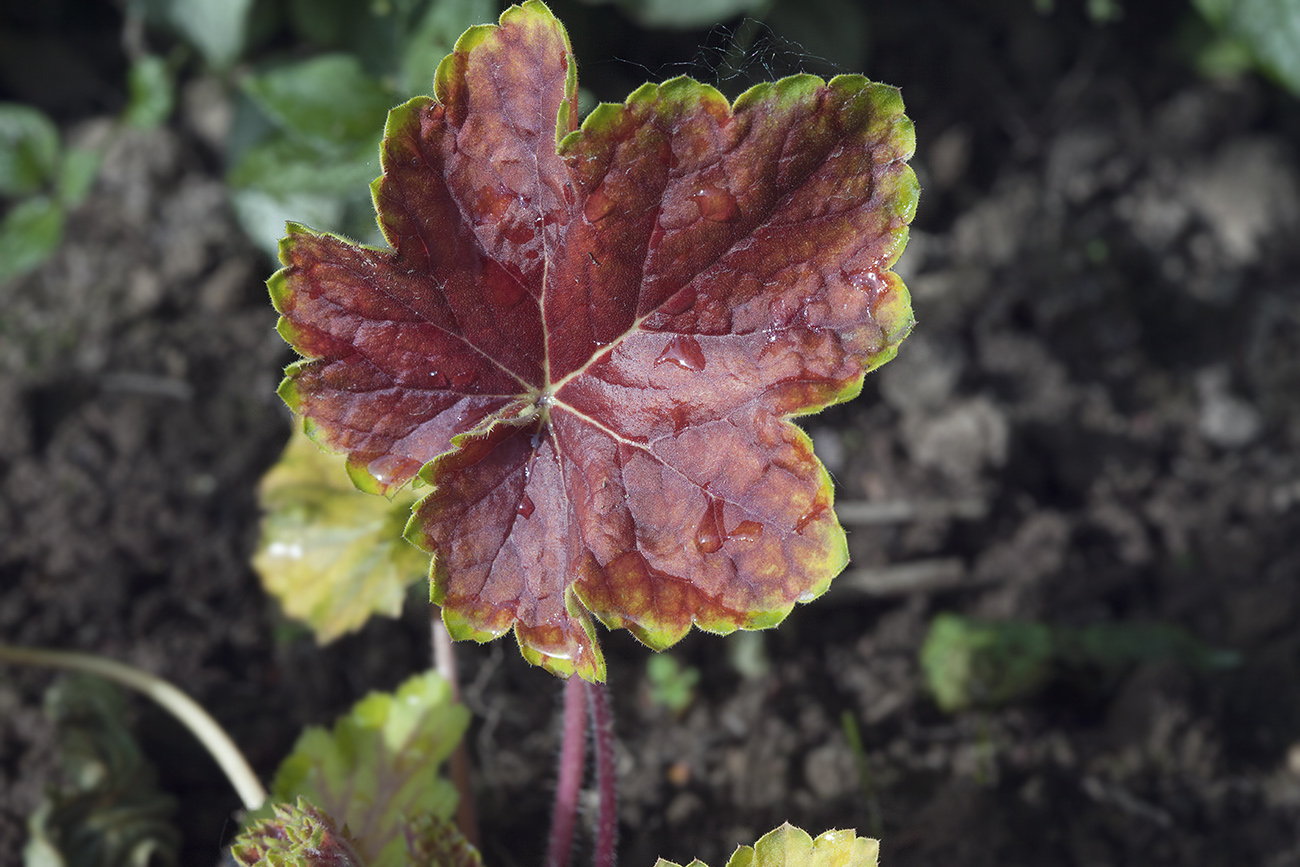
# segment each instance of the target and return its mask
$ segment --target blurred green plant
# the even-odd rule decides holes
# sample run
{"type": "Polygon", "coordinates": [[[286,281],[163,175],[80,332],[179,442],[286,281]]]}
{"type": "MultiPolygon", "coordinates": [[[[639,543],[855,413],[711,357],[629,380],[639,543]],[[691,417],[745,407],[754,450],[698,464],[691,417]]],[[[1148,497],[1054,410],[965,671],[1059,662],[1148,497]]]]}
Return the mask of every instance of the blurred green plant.
{"type": "Polygon", "coordinates": [[[270,797],[226,732],[207,713],[173,685],[132,666],[88,654],[0,645],[0,661],[75,671],[46,694],[46,714],[58,729],[60,751],[72,789],[52,793],[29,819],[30,839],[24,851],[24,867],[161,867],[175,863],[181,839],[170,821],[176,803],[157,789],[155,775],[124,722],[126,705],[114,682],[144,693],[168,710],[211,752],[250,812],[245,832],[235,841],[233,853],[239,864],[315,867],[367,864],[376,867],[478,867],[479,857],[450,821],[459,797],[457,788],[436,773],[460,742],[468,723],[468,711],[454,699],[450,685],[433,671],[412,676],[391,693],[371,692],[330,728],[307,727],[277,772],[270,797]]]}
{"type": "Polygon", "coordinates": [[[39,266],[56,250],[62,239],[67,213],[85,199],[97,173],[100,158],[97,152],[63,146],[55,124],[40,111],[25,105],[0,102],[0,199],[7,207],[0,228],[0,285],[39,266]]]}
{"type": "Polygon", "coordinates": [[[369,241],[379,240],[367,189],[379,172],[379,144],[389,108],[432,87],[431,72],[464,30],[493,16],[497,4],[491,0],[321,0],[289,0],[285,10],[290,30],[314,53],[306,58],[268,59],[239,77],[240,102],[229,144],[227,181],[231,187],[235,211],[246,232],[266,253],[275,256],[287,218],[302,219],[369,241]]]}
{"type": "Polygon", "coordinates": [[[935,616],[920,652],[920,663],[929,689],[940,709],[950,713],[974,707],[997,707],[1027,698],[1058,678],[1083,671],[1091,674],[1089,681],[1112,687],[1132,665],[1169,658],[1200,672],[1223,670],[1239,664],[1237,653],[1209,648],[1178,627],[1166,624],[1110,623],[1081,628],[1054,627],[1040,622],[1017,621],[985,622],[946,613],[935,616]]]}
{"type": "Polygon", "coordinates": [[[682,664],[670,653],[662,652],[648,656],[646,667],[646,693],[649,703],[667,708],[675,714],[682,714],[694,700],[696,687],[700,680],[701,675],[696,667],[682,664]]]}
{"type": "Polygon", "coordinates": [[[1198,62],[1203,72],[1213,75],[1236,74],[1252,67],[1272,78],[1296,96],[1300,96],[1300,0],[1193,0],[1195,6],[1216,32],[1218,38],[1203,46],[1198,53],[1198,62]]]}
{"type": "Polygon", "coordinates": [[[143,754],[126,721],[126,704],[120,691],[108,681],[78,673],[58,680],[45,694],[45,714],[57,732],[60,756],[69,787],[49,792],[28,821],[30,838],[23,852],[24,867],[159,867],[176,863],[181,838],[171,819],[177,803],[158,789],[155,770],[143,754]]]}
{"type": "Polygon", "coordinates": [[[405,488],[389,499],[360,492],[347,476],[343,456],[322,452],[301,430],[295,431],[278,462],[265,475],[258,489],[262,510],[261,539],[252,561],[267,592],[278,600],[288,616],[307,625],[322,644],[362,627],[373,614],[399,617],[408,587],[428,575],[428,557],[401,536],[420,490],[405,488]]]}
{"type": "Polygon", "coordinates": [[[209,67],[220,70],[228,68],[240,57],[246,47],[249,19],[255,0],[127,0],[125,11],[128,17],[140,20],[155,28],[170,30],[182,38],[196,49],[209,67]]]}
{"type": "Polygon", "coordinates": [[[128,125],[145,129],[158,127],[165,123],[173,111],[175,103],[175,87],[172,72],[164,59],[155,55],[143,54],[131,64],[128,73],[128,103],[121,119],[128,125]]]}

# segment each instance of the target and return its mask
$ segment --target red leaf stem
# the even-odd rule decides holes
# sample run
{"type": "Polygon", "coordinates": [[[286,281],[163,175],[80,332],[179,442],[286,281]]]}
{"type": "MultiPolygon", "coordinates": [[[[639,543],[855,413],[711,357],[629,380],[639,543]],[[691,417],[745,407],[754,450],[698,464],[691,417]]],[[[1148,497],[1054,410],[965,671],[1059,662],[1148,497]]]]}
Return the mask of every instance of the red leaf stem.
{"type": "Polygon", "coordinates": [[[573,676],[566,680],[564,723],[559,772],[546,867],[569,867],[579,799],[585,768],[587,729],[587,698],[583,679],[573,676]]]}
{"type": "Polygon", "coordinates": [[[591,711],[598,793],[598,810],[594,861],[594,867],[614,867],[616,860],[615,848],[617,841],[618,820],[617,813],[617,779],[615,766],[613,724],[607,688],[604,683],[589,683],[587,689],[591,711]]]}

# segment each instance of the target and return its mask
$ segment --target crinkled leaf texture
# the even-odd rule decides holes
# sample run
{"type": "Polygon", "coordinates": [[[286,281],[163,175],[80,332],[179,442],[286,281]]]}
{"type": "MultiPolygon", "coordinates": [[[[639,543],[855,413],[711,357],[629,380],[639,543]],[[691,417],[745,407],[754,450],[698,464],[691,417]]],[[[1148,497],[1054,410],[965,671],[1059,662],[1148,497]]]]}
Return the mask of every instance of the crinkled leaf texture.
{"type": "Polygon", "coordinates": [[[889,360],[913,323],[907,290],[889,269],[903,249],[919,191],[907,161],[915,142],[897,90],[856,76],[796,76],[753,87],[731,105],[716,90],[684,77],[641,87],[622,104],[599,105],[578,128],[575,64],[564,29],[544,5],[533,0],[462,36],[435,76],[435,98],[417,98],[390,112],[374,196],[388,250],[363,247],[291,223],[271,289],[283,336],[306,358],[290,367],[280,392],[321,446],[346,453],[354,482],[373,493],[395,490],[419,473],[434,489],[417,505],[406,536],[433,554],[432,593],[454,638],[486,640],[513,629],[525,657],[556,672],[603,680],[605,670],[589,614],[661,650],[695,625],[716,633],[768,627],[825,590],[847,561],[846,539],[832,509],[832,484],[805,434],[789,419],[858,395],[865,372],[889,360]]]}
{"type": "Polygon", "coordinates": [[[340,458],[322,452],[301,432],[294,434],[281,457],[262,480],[258,494],[263,510],[261,540],[252,560],[267,592],[279,600],[286,614],[309,625],[322,644],[361,627],[374,614],[399,617],[408,586],[425,575],[427,557],[404,540],[401,534],[417,496],[407,489],[396,493],[391,500],[362,493],[349,481],[340,458]]]}
{"type": "Polygon", "coordinates": [[[307,729],[278,770],[271,793],[271,801],[285,803],[303,797],[337,822],[344,823],[365,863],[374,867],[396,867],[409,863],[409,837],[421,830],[421,815],[445,820],[451,817],[458,796],[451,783],[434,775],[438,766],[450,753],[468,725],[468,711],[452,701],[448,685],[432,671],[410,678],[394,693],[370,693],[337,722],[332,732],[316,727],[307,729]]]}
{"type": "MultiPolygon", "coordinates": [[[[727,863],[727,867],[878,867],[879,843],[876,839],[858,837],[851,830],[829,830],[814,839],[803,830],[786,823],[762,837],[752,846],[739,846],[727,863]]],[[[678,867],[680,866],[660,858],[655,867],[678,867]]],[[[686,867],[708,867],[697,859],[686,867]]]]}

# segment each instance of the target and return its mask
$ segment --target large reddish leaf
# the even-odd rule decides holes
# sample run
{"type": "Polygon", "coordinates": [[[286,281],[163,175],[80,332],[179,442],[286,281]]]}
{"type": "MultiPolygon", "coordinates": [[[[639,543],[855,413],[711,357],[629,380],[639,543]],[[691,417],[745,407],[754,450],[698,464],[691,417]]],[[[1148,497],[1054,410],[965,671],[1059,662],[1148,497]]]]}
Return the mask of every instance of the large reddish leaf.
{"type": "Polygon", "coordinates": [[[346,452],[352,478],[365,490],[389,492],[419,473],[434,489],[417,505],[406,536],[434,555],[433,594],[454,637],[487,640],[513,628],[526,657],[554,671],[600,680],[605,672],[588,613],[658,649],[673,644],[695,624],[717,633],[775,625],[798,602],[818,596],[847,562],[845,536],[832,511],[832,486],[806,435],[788,419],[857,395],[865,372],[890,359],[913,323],[908,294],[890,268],[903,248],[917,198],[917,181],[907,166],[915,139],[896,90],[856,76],[796,76],[752,88],[731,105],[714,89],[684,77],[641,87],[623,104],[600,105],[577,129],[575,65],[565,31],[544,5],[534,0],[466,33],[437,70],[434,98],[418,98],[390,112],[374,196],[389,250],[367,248],[292,224],[281,254],[286,267],[270,281],[283,335],[307,358],[291,367],[280,392],[324,447],[346,452]]]}

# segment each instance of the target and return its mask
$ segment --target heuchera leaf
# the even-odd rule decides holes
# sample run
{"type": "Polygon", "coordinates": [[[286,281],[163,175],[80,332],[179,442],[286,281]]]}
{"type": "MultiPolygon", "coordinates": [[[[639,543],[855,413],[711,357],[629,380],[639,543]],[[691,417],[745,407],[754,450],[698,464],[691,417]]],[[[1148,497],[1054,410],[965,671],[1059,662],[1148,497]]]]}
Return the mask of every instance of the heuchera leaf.
{"type": "Polygon", "coordinates": [[[372,187],[383,235],[392,249],[369,249],[292,224],[280,250],[285,267],[269,281],[283,336],[306,358],[289,369],[280,392],[321,446],[346,453],[353,480],[369,492],[391,492],[419,474],[434,488],[416,507],[406,536],[433,555],[432,594],[453,637],[486,640],[513,629],[526,658],[559,673],[603,680],[604,668],[589,614],[662,650],[697,625],[716,633],[773,626],[799,602],[820,595],[848,560],[845,538],[832,509],[832,485],[804,433],[790,419],[859,394],[864,373],[890,359],[913,323],[907,289],[889,269],[903,249],[919,190],[908,166],[915,139],[897,91],[856,76],[795,76],[752,88],[730,105],[716,90],[684,77],[641,87],[622,104],[600,105],[578,128],[575,64],[564,29],[544,5],[533,0],[465,33],[437,71],[433,98],[419,97],[390,112],[382,152],[383,175],[372,187]]]}
{"type": "MultiPolygon", "coordinates": [[[[786,823],[762,837],[752,846],[739,846],[727,863],[727,867],[878,867],[879,843],[876,839],[858,837],[851,830],[832,830],[824,832],[815,839],[801,829],[786,823]]],[[[660,858],[655,867],[678,867],[680,866],[660,858]]],[[[686,867],[708,867],[697,859],[686,867]]]]}
{"type": "Polygon", "coordinates": [[[468,725],[468,710],[452,701],[447,683],[430,671],[407,680],[395,693],[370,693],[337,722],[332,732],[316,727],[307,729],[278,770],[270,795],[273,802],[293,802],[301,796],[345,827],[369,867],[399,867],[408,863],[408,835],[422,833],[421,815],[449,819],[458,800],[454,786],[435,775],[438,766],[450,753],[468,725]]]}
{"type": "Polygon", "coordinates": [[[268,593],[278,599],[287,615],[307,623],[322,644],[361,627],[374,614],[399,617],[408,586],[425,574],[427,557],[404,540],[401,534],[417,496],[407,489],[399,492],[390,500],[361,493],[348,479],[340,457],[323,453],[300,432],[294,434],[281,457],[261,481],[258,498],[264,511],[260,543],[252,561],[268,593]]]}

